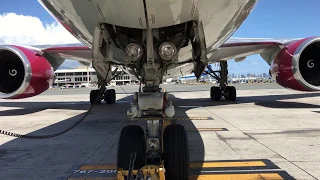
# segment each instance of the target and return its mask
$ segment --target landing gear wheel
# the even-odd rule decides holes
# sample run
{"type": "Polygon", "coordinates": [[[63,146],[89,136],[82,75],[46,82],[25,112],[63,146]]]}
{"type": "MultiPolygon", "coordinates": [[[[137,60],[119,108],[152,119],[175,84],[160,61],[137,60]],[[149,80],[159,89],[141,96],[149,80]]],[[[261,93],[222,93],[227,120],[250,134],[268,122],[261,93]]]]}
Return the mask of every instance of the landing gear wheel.
{"type": "Polygon", "coordinates": [[[227,93],[226,100],[233,101],[237,100],[236,99],[236,88],[233,86],[227,86],[227,93]]]}
{"type": "Polygon", "coordinates": [[[112,103],[115,103],[116,101],[116,91],[113,89],[109,90],[111,91],[112,99],[112,103]]]}
{"type": "Polygon", "coordinates": [[[146,152],[145,135],[144,131],[140,126],[134,125],[130,125],[123,128],[120,135],[117,154],[117,168],[121,168],[125,170],[129,170],[130,157],[132,152],[136,152],[136,158],[134,164],[134,169],[141,169],[145,164],[145,159],[146,155],[145,150],[146,152]]]}
{"type": "Polygon", "coordinates": [[[187,134],[185,129],[182,125],[176,124],[171,124],[165,128],[163,136],[164,163],[165,171],[166,169],[165,175],[165,179],[168,180],[188,180],[189,178],[189,156],[188,141],[187,134]]]}
{"type": "Polygon", "coordinates": [[[221,97],[222,97],[221,92],[221,91],[220,87],[218,87],[212,86],[210,90],[210,96],[212,101],[220,101],[221,97]]]}
{"type": "MultiPolygon", "coordinates": [[[[90,103],[93,104],[94,103],[96,99],[99,94],[100,90],[91,90],[90,95],[90,103]]],[[[102,98],[98,97],[99,98],[96,103],[96,104],[100,104],[101,103],[101,99],[102,98]]]]}
{"type": "Polygon", "coordinates": [[[113,101],[114,97],[112,94],[113,94],[111,90],[106,90],[104,94],[104,99],[107,104],[111,104],[114,103],[114,99],[113,101]]]}

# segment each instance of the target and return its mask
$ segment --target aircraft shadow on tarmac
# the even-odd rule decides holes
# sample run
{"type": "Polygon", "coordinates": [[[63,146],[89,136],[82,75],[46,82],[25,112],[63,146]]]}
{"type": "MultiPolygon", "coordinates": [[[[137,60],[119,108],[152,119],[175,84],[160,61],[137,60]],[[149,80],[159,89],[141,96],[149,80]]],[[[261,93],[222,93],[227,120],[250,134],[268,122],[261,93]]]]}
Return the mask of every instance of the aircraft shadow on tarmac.
{"type": "MultiPolygon", "coordinates": [[[[66,167],[62,173],[57,175],[56,179],[67,179],[73,175],[74,170],[78,168],[82,165],[98,150],[93,147],[99,148],[102,144],[98,145],[93,142],[97,140],[99,143],[109,141],[114,137],[119,135],[119,133],[124,126],[132,123],[144,125],[144,121],[138,121],[136,122],[128,120],[125,112],[129,109],[132,96],[119,99],[116,104],[111,105],[101,104],[95,106],[89,114],[87,118],[76,127],[70,131],[60,136],[49,139],[37,140],[32,140],[17,138],[1,145],[0,148],[0,179],[19,179],[19,177],[28,177],[28,179],[39,178],[39,176],[44,179],[48,178],[41,173],[33,175],[27,172],[21,171],[22,168],[28,166],[36,169],[49,168],[53,170],[60,167],[66,167]],[[80,135],[86,137],[86,141],[76,137],[80,135]],[[14,167],[9,171],[3,167],[14,167]],[[15,167],[21,170],[13,173],[15,167]]],[[[22,116],[46,110],[57,110],[57,112],[64,113],[59,110],[88,110],[90,105],[89,102],[65,102],[61,103],[51,102],[1,102],[0,106],[7,107],[23,108],[19,109],[0,111],[0,116],[22,116]]],[[[78,115],[29,133],[26,135],[45,135],[59,132],[69,127],[79,120],[85,114],[82,113],[78,115]]],[[[192,131],[189,136],[189,147],[197,150],[197,153],[190,158],[195,159],[201,163],[204,159],[204,145],[201,137],[198,131],[192,131]]],[[[176,117],[187,117],[185,108],[176,108],[176,117]]],[[[184,121],[183,125],[196,130],[195,126],[193,125],[192,121],[184,121]]],[[[200,173],[200,168],[191,172],[196,175],[200,173]]],[[[118,140],[112,143],[110,148],[114,147],[118,140]]],[[[90,162],[94,164],[99,164],[100,160],[96,162],[90,162]]],[[[183,104],[187,102],[181,102],[178,104],[183,104]]],[[[179,99],[172,99],[176,102],[179,99]]],[[[116,162],[113,157],[113,163],[116,162]]],[[[54,112],[50,115],[54,116],[54,112]]],[[[13,119],[10,123],[14,123],[13,119]]]]}
{"type": "MultiPolygon", "coordinates": [[[[100,104],[95,106],[86,119],[76,127],[67,133],[49,140],[39,140],[15,139],[0,145],[0,164],[4,167],[14,167],[9,171],[0,167],[0,179],[19,179],[19,177],[28,177],[28,179],[33,179],[33,177],[47,179],[49,174],[43,173],[45,171],[51,171],[57,168],[56,176],[60,179],[66,179],[73,175],[73,170],[86,163],[102,144],[108,142],[117,136],[122,127],[132,122],[126,116],[126,111],[130,106],[131,96],[120,99],[113,105],[100,104]],[[33,168],[45,169],[40,173],[31,174],[20,169],[27,166],[33,168]],[[80,136],[85,137],[86,141],[81,138],[76,138],[80,136]],[[14,168],[17,168],[16,172],[14,168]]],[[[188,117],[186,113],[188,110],[200,106],[204,107],[211,106],[218,106],[231,104],[252,103],[262,106],[273,108],[319,108],[320,106],[309,104],[292,102],[288,103],[278,101],[282,100],[309,97],[318,97],[320,93],[314,93],[312,94],[271,95],[269,96],[239,97],[237,101],[232,103],[224,101],[216,102],[212,102],[209,98],[189,99],[179,99],[171,95],[169,96],[176,108],[176,117],[188,117]]],[[[57,110],[85,110],[89,109],[89,102],[63,102],[59,103],[55,102],[0,102],[0,106],[5,107],[23,108],[17,109],[0,111],[0,116],[21,116],[38,112],[49,109],[57,110]]],[[[200,162],[204,161],[205,150],[203,140],[198,130],[188,133],[189,139],[189,149],[193,152],[190,156],[190,160],[200,162]]],[[[80,119],[84,113],[78,115],[29,133],[28,135],[39,135],[52,134],[64,130],[80,119]]],[[[183,121],[183,126],[193,129],[197,129],[191,121],[183,121]]],[[[202,169],[194,169],[191,174],[199,175],[202,169]]],[[[110,149],[116,145],[118,140],[114,140],[113,144],[110,149]]],[[[100,163],[101,161],[91,163],[100,163]]],[[[139,121],[138,124],[143,122],[139,121]]]]}
{"type": "MultiPolygon", "coordinates": [[[[186,99],[179,99],[180,106],[200,106],[204,107],[211,106],[219,106],[232,104],[255,103],[255,105],[271,108],[282,108],[286,109],[295,108],[320,108],[319,105],[297,102],[284,102],[280,100],[296,99],[300,98],[319,97],[320,93],[307,93],[305,94],[294,94],[280,95],[258,96],[252,96],[238,97],[236,102],[232,102],[223,100],[214,102],[208,98],[186,99]]],[[[81,101],[75,102],[63,102],[59,103],[55,102],[14,102],[14,100],[11,102],[0,102],[0,107],[9,107],[20,108],[18,109],[6,110],[0,111],[0,116],[10,116],[25,115],[34,113],[42,111],[48,109],[54,109],[87,110],[88,108],[88,102],[81,101]]],[[[132,99],[132,94],[118,101],[118,103],[129,103],[132,99]]],[[[175,99],[174,101],[178,100],[172,95],[169,96],[175,99]]]]}

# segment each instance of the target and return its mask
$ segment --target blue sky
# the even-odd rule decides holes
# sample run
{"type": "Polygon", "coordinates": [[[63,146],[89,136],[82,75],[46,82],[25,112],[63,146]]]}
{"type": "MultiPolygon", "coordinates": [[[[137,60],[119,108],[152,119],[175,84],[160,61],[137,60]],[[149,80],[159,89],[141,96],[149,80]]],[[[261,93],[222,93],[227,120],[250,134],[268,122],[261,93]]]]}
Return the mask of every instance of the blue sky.
{"type": "MultiPolygon", "coordinates": [[[[249,17],[234,35],[234,37],[267,38],[296,38],[320,35],[320,25],[319,23],[320,13],[319,9],[320,5],[320,0],[305,0],[301,1],[293,0],[260,0],[249,17]]],[[[0,14],[13,12],[13,13],[37,17],[43,22],[50,24],[55,21],[42,7],[37,0],[6,0],[1,3],[0,10],[0,14]]],[[[268,72],[269,67],[258,55],[247,58],[244,62],[236,63],[233,61],[229,61],[229,72],[237,74],[258,73],[268,72]]]]}

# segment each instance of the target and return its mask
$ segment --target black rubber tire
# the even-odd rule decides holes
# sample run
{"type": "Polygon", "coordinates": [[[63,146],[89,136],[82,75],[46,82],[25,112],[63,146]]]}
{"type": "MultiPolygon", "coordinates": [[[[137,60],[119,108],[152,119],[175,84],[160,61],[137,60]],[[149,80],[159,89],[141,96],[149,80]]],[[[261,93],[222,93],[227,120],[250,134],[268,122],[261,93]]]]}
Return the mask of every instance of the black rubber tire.
{"type": "MultiPolygon", "coordinates": [[[[95,101],[100,91],[101,90],[91,90],[90,95],[90,104],[93,104],[95,101]]],[[[101,103],[101,99],[99,98],[96,103],[96,104],[100,104],[101,103]]]]}
{"type": "Polygon", "coordinates": [[[230,101],[235,101],[237,96],[236,92],[236,88],[233,86],[227,86],[227,95],[226,99],[230,101]]]}
{"type": "Polygon", "coordinates": [[[113,100],[112,91],[110,90],[106,90],[104,96],[104,101],[108,104],[113,104],[113,100]]]}
{"type": "Polygon", "coordinates": [[[221,92],[221,91],[220,87],[212,86],[210,90],[210,96],[212,101],[220,101],[221,97],[222,97],[221,92]]]}
{"type": "Polygon", "coordinates": [[[110,89],[113,103],[117,102],[116,101],[116,91],[114,89],[110,89]]]}
{"type": "Polygon", "coordinates": [[[189,178],[190,171],[189,160],[189,156],[188,141],[187,134],[185,129],[182,125],[176,124],[171,124],[165,128],[163,135],[163,141],[164,159],[165,177],[166,180],[188,180],[189,178]]]}
{"type": "Polygon", "coordinates": [[[129,166],[131,153],[134,152],[136,153],[136,157],[134,165],[134,169],[140,169],[145,165],[146,149],[146,142],[144,130],[139,126],[135,125],[129,125],[125,127],[124,127],[121,132],[118,145],[117,158],[117,168],[123,168],[124,170],[128,170],[129,166]]]}

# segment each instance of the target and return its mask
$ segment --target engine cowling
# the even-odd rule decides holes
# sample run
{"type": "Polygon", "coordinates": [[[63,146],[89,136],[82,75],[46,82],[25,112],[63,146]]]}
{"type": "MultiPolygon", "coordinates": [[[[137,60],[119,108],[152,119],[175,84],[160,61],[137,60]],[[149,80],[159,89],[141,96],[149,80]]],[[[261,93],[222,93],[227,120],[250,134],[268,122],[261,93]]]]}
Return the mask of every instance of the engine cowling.
{"type": "Polygon", "coordinates": [[[296,90],[305,91],[320,91],[320,37],[312,37],[308,38],[302,39],[288,45],[280,51],[274,60],[272,64],[270,69],[270,73],[277,83],[284,87],[296,90]]]}
{"type": "Polygon", "coordinates": [[[19,46],[4,45],[0,45],[0,98],[5,99],[17,99],[31,97],[39,94],[43,92],[49,88],[52,84],[54,79],[54,73],[53,69],[51,65],[46,59],[36,52],[27,48],[19,46]]]}

